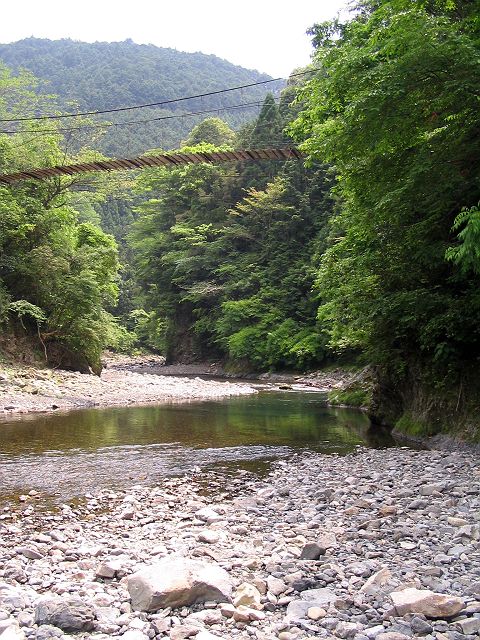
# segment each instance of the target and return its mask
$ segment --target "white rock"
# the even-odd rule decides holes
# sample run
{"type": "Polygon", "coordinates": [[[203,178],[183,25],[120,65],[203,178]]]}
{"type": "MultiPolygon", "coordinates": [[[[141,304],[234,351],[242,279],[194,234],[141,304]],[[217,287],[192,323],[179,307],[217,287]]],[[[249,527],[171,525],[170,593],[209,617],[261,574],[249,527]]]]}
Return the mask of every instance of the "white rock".
{"type": "Polygon", "coordinates": [[[20,628],[16,621],[12,619],[3,621],[0,627],[0,640],[25,640],[25,633],[20,628]]]}
{"type": "Polygon", "coordinates": [[[448,518],[447,516],[447,521],[451,526],[460,527],[467,525],[468,525],[468,521],[462,518],[449,516],[448,518]]]}
{"type": "Polygon", "coordinates": [[[208,631],[201,631],[195,636],[196,640],[227,640],[222,636],[214,635],[208,631]]]}
{"type": "Polygon", "coordinates": [[[232,589],[231,581],[227,572],[216,564],[191,560],[184,558],[167,558],[128,577],[127,582],[127,587],[131,597],[133,609],[144,611],[155,611],[161,608],[187,606],[196,603],[208,601],[225,602],[230,600],[232,589]]]}
{"type": "Polygon", "coordinates": [[[233,617],[234,611],[235,613],[235,608],[232,604],[228,603],[222,603],[220,610],[223,617],[229,618],[233,617]]]}
{"type": "Polygon", "coordinates": [[[214,544],[218,542],[220,538],[218,532],[211,530],[204,530],[198,533],[197,540],[200,542],[211,544],[214,544]]]}
{"type": "Polygon", "coordinates": [[[124,640],[149,640],[149,637],[142,632],[142,631],[135,629],[129,629],[120,637],[124,640]]]}
{"type": "Polygon", "coordinates": [[[258,609],[261,607],[261,595],[259,591],[256,587],[251,584],[247,583],[242,583],[237,589],[235,593],[233,602],[236,607],[242,606],[250,607],[258,609]]]}
{"type": "Polygon", "coordinates": [[[209,524],[218,520],[222,519],[220,515],[210,507],[205,507],[195,512],[195,516],[200,520],[209,523],[209,524]]]}
{"type": "Polygon", "coordinates": [[[310,619],[315,621],[320,619],[326,616],[327,614],[326,610],[320,607],[315,606],[313,607],[309,607],[307,611],[307,617],[310,619]]]}
{"type": "Polygon", "coordinates": [[[110,579],[114,577],[116,572],[120,568],[119,564],[114,561],[107,561],[100,564],[97,568],[95,573],[97,577],[110,579]]]}

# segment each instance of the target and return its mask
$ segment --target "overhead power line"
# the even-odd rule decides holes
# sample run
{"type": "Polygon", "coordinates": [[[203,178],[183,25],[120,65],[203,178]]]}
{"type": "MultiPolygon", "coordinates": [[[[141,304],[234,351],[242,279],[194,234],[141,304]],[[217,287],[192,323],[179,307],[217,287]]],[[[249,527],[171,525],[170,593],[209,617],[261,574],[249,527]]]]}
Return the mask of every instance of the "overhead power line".
{"type": "MultiPolygon", "coordinates": [[[[151,107],[159,107],[193,99],[207,97],[267,84],[275,82],[284,81],[284,78],[274,78],[238,86],[178,98],[138,105],[101,110],[90,111],[52,115],[26,116],[14,118],[0,119],[0,122],[16,122],[46,120],[51,120],[98,115],[121,112],[151,107]]],[[[306,70],[308,71],[299,72],[290,75],[290,78],[309,74],[315,72],[315,70],[306,70]]]]}
{"type": "MultiPolygon", "coordinates": [[[[28,133],[62,133],[87,129],[103,129],[113,127],[129,126],[139,124],[144,124],[152,122],[190,117],[212,113],[216,113],[243,108],[252,107],[257,107],[262,105],[264,101],[255,101],[257,102],[244,103],[220,108],[177,114],[168,115],[133,121],[117,122],[108,122],[92,124],[86,124],[73,127],[42,129],[36,129],[28,133]]],[[[0,130],[0,133],[5,134],[16,135],[26,132],[15,130],[0,130]]]]}

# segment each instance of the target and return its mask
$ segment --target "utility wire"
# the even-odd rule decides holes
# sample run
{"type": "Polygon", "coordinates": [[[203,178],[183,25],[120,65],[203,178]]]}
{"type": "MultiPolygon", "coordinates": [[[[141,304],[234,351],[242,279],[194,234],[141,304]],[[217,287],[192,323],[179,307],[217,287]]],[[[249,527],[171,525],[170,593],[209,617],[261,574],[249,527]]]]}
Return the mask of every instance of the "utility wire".
{"type": "MultiPolygon", "coordinates": [[[[151,107],[157,107],[198,98],[207,97],[267,84],[275,82],[284,81],[284,77],[271,79],[219,90],[173,99],[163,101],[125,107],[121,107],[109,109],[54,115],[29,116],[6,119],[0,119],[0,122],[10,122],[33,121],[59,119],[103,114],[121,112],[151,107]]],[[[290,78],[314,73],[317,70],[306,70],[308,71],[299,72],[289,75],[290,78]]]]}
{"type": "MultiPolygon", "coordinates": [[[[39,129],[33,130],[29,133],[62,133],[87,129],[101,129],[113,127],[131,126],[137,124],[143,124],[151,122],[190,117],[211,113],[215,113],[249,107],[257,107],[263,105],[263,100],[254,102],[246,103],[219,108],[181,114],[175,114],[133,121],[117,122],[113,123],[107,122],[99,124],[86,124],[75,127],[48,129],[39,129]]],[[[0,130],[1,134],[17,135],[24,132],[16,130],[0,130]]]]}

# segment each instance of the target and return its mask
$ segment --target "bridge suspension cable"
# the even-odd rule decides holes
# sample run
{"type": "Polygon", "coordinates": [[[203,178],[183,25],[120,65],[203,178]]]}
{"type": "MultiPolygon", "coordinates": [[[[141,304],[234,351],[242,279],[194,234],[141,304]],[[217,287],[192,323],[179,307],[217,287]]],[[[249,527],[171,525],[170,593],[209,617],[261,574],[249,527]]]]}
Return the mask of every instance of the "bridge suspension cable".
{"type": "Polygon", "coordinates": [[[127,159],[117,159],[74,164],[44,168],[35,168],[8,174],[0,174],[0,185],[10,185],[20,181],[31,180],[44,180],[57,176],[71,176],[84,173],[117,171],[157,167],[172,167],[190,164],[208,163],[213,164],[229,162],[246,162],[272,160],[284,161],[292,159],[303,159],[303,154],[298,148],[290,146],[273,148],[237,150],[233,151],[201,152],[191,153],[169,153],[145,156],[139,156],[127,159]]]}

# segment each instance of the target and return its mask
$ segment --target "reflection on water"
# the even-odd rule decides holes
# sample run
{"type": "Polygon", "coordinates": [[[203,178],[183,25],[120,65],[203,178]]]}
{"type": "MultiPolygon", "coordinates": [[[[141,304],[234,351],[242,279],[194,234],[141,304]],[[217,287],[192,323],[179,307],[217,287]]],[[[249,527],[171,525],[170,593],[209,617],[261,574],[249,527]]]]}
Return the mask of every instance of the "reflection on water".
{"type": "Polygon", "coordinates": [[[285,393],[261,393],[255,396],[232,398],[221,401],[139,407],[82,410],[65,414],[33,415],[0,422],[0,498],[16,492],[20,493],[35,489],[66,499],[102,487],[127,486],[133,482],[158,482],[162,476],[181,474],[212,465],[246,469],[260,473],[267,471],[269,462],[301,449],[344,454],[360,444],[370,446],[391,446],[395,443],[387,436],[370,433],[368,419],[360,412],[325,407],[318,393],[285,393]]]}

